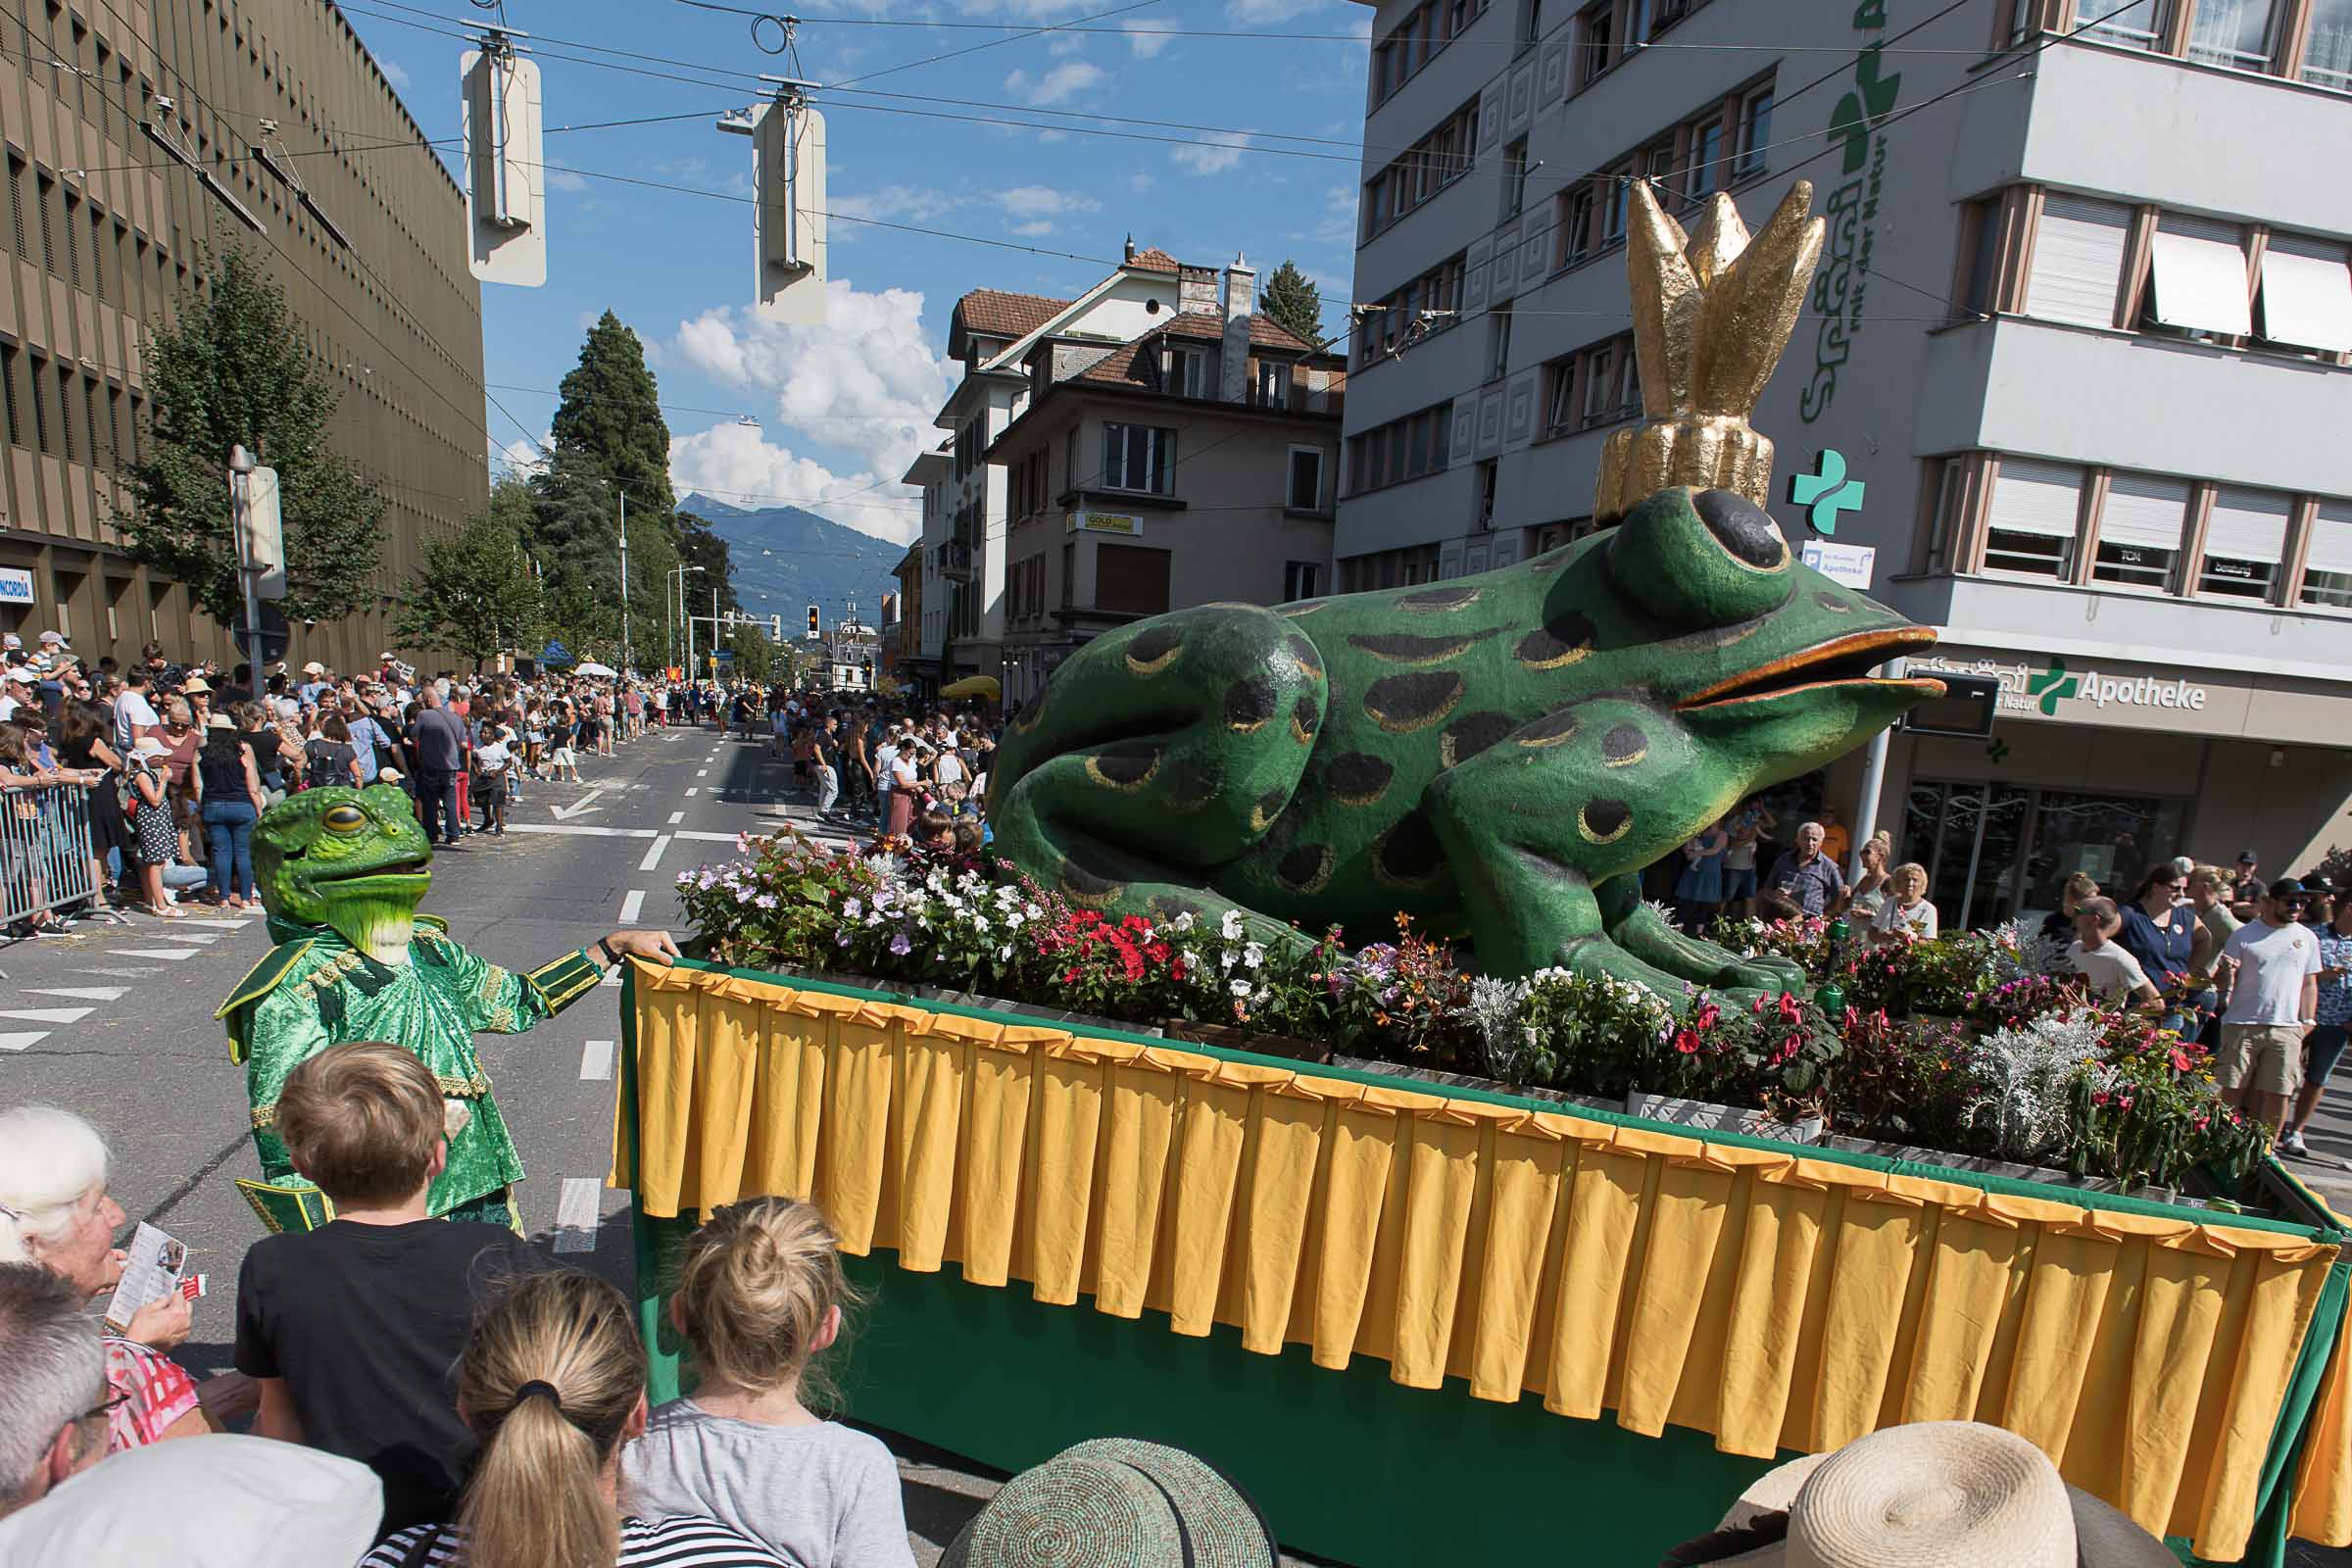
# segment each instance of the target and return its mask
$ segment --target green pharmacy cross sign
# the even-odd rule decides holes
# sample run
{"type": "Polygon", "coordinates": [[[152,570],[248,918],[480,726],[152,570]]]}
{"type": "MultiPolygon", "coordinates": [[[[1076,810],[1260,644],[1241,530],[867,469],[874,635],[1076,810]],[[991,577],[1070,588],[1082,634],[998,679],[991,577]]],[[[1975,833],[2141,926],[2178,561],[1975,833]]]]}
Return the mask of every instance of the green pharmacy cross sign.
{"type": "Polygon", "coordinates": [[[1793,505],[1807,509],[1809,524],[1823,535],[1835,535],[1840,511],[1859,512],[1864,503],[1865,483],[1861,480],[1848,478],[1846,458],[1837,449],[1823,449],[1817,456],[1816,472],[1790,474],[1788,500],[1793,505]]]}
{"type": "Polygon", "coordinates": [[[2080,691],[2080,677],[2068,673],[2062,659],[2052,656],[2048,668],[2034,673],[2028,680],[2028,695],[2038,697],[2040,710],[2047,716],[2055,716],[2059,700],[2076,698],[2080,691]]]}

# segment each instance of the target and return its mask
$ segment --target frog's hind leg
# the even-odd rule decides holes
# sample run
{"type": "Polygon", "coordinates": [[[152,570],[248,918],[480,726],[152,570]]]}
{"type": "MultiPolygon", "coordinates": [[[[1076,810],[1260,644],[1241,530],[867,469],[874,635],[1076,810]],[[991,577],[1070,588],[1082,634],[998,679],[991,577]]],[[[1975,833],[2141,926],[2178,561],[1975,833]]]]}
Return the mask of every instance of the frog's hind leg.
{"type": "Polygon", "coordinates": [[[1115,912],[1164,916],[1183,906],[1212,917],[1238,906],[1208,890],[1214,874],[1262,839],[1298,786],[1322,721],[1328,689],[1317,651],[1287,619],[1257,606],[1211,605],[1151,620],[1099,639],[1068,660],[1007,744],[1019,771],[990,804],[998,850],[1078,903],[1115,912]]]}

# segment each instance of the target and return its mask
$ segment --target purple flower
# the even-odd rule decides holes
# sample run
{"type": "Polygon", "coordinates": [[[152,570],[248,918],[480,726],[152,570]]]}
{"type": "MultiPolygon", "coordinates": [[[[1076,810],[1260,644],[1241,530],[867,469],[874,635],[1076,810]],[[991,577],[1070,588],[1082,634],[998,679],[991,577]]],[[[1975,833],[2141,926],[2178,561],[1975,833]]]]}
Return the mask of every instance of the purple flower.
{"type": "Polygon", "coordinates": [[[911,943],[905,930],[894,935],[889,945],[889,951],[895,956],[905,956],[911,951],[911,943]]]}

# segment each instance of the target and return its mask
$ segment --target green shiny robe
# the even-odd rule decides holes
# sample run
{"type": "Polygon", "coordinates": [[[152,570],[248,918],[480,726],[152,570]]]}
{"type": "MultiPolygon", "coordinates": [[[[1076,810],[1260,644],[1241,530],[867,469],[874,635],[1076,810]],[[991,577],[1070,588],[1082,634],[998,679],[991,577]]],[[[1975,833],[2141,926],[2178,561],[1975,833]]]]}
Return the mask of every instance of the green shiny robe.
{"type": "Polygon", "coordinates": [[[525,1174],[471,1042],[475,1031],[521,1034],[594,990],[602,972],[582,949],[523,975],[492,964],[449,938],[438,919],[417,916],[405,967],[373,961],[331,928],[269,922],[277,946],[237,987],[216,1014],[226,1021],[232,1059],[246,1065],[253,1131],[265,1182],[285,1188],[305,1189],[275,1129],[276,1103],[286,1078],[301,1062],[330,1045],[363,1041],[394,1042],[415,1052],[434,1075],[445,1099],[464,1102],[471,1114],[450,1141],[448,1164],[429,1192],[430,1214],[473,1211],[525,1174]]]}

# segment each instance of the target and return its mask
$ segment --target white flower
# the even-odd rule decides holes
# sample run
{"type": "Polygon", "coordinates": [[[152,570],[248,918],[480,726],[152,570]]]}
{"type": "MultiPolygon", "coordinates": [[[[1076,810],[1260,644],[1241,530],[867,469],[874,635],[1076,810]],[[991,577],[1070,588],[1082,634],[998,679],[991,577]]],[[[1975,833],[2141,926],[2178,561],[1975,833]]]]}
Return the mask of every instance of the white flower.
{"type": "Polygon", "coordinates": [[[1253,970],[1261,966],[1266,951],[1263,945],[1255,942],[1250,942],[1243,951],[1243,961],[1246,966],[1253,970]]]}
{"type": "Polygon", "coordinates": [[[1245,929],[1244,915],[1237,909],[1228,909],[1223,916],[1220,925],[1220,935],[1228,942],[1241,939],[1245,929]]]}
{"type": "Polygon", "coordinates": [[[1012,909],[1005,913],[1004,917],[1008,928],[1017,931],[1024,922],[1024,915],[1017,909],[1012,909]]]}
{"type": "Polygon", "coordinates": [[[1247,999],[1250,994],[1251,988],[1247,981],[1237,980],[1230,983],[1229,989],[1232,996],[1238,999],[1247,999]]]}
{"type": "Polygon", "coordinates": [[[1240,955],[1236,950],[1228,948],[1223,950],[1220,955],[1220,963],[1222,967],[1229,970],[1234,967],[1239,960],[1240,955]]]}
{"type": "Polygon", "coordinates": [[[1196,923],[1194,914],[1189,908],[1179,912],[1172,923],[1174,929],[1180,932],[1190,932],[1196,923]]]}
{"type": "Polygon", "coordinates": [[[842,908],[842,913],[845,918],[854,920],[859,918],[863,912],[862,901],[854,897],[846,901],[842,908]]]}
{"type": "Polygon", "coordinates": [[[997,956],[1000,961],[1009,961],[1012,956],[1013,949],[1009,944],[999,949],[997,956]]]}

